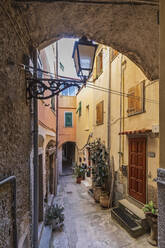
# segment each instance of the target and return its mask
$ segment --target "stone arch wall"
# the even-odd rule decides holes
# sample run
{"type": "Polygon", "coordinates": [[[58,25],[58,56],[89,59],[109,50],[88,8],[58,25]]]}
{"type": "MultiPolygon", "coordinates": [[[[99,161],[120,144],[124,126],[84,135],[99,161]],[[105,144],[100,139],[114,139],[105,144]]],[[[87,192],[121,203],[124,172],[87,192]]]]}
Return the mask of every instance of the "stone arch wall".
{"type": "Polygon", "coordinates": [[[158,13],[159,5],[152,6],[150,5],[134,5],[130,4],[112,5],[98,5],[74,3],[45,3],[38,3],[26,5],[21,5],[24,17],[29,26],[30,34],[34,44],[40,49],[63,37],[80,37],[85,34],[88,38],[100,43],[110,46],[129,57],[134,63],[138,65],[150,80],[154,80],[159,78],[159,56],[158,52],[159,46],[159,36],[158,13]]]}

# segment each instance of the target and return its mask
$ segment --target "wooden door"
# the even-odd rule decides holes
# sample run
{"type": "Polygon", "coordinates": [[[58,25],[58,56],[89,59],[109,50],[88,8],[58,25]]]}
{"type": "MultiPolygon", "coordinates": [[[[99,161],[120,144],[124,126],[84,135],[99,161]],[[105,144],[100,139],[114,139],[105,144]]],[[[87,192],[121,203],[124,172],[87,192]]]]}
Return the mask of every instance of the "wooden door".
{"type": "Polygon", "coordinates": [[[146,138],[144,137],[140,137],[142,138],[129,138],[129,192],[130,196],[143,203],[146,203],[146,138]]]}
{"type": "Polygon", "coordinates": [[[38,192],[39,204],[38,219],[39,222],[43,221],[44,205],[43,207],[44,202],[43,195],[43,158],[41,153],[39,156],[39,165],[38,163],[39,169],[39,188],[38,192]]]}

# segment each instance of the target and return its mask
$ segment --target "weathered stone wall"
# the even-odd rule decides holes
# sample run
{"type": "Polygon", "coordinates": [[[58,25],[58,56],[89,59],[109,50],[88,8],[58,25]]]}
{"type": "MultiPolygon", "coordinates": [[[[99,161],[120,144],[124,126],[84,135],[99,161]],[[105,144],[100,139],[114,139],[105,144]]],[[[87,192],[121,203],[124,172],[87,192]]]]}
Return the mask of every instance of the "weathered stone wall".
{"type": "Polygon", "coordinates": [[[58,2],[51,3],[47,0],[44,0],[45,3],[41,2],[28,4],[19,4],[21,7],[26,21],[29,27],[31,37],[38,47],[42,48],[63,37],[80,37],[84,35],[93,40],[111,47],[126,55],[142,69],[149,80],[159,79],[159,32],[158,15],[159,5],[154,6],[148,5],[138,5],[134,6],[131,2],[128,4],[115,5],[111,4],[107,5],[89,4],[58,2]]]}
{"type": "MultiPolygon", "coordinates": [[[[24,234],[30,219],[30,186],[29,155],[31,148],[30,114],[30,108],[26,101],[26,86],[24,72],[20,70],[18,64],[23,63],[24,54],[28,54],[28,44],[26,28],[22,18],[14,11],[10,5],[10,1],[1,1],[0,6],[0,55],[1,53],[0,60],[0,180],[11,175],[16,175],[17,211],[18,242],[20,241],[23,234],[24,234]]],[[[3,201],[3,211],[0,210],[1,215],[0,222],[0,233],[5,235],[0,235],[0,247],[11,248],[14,246],[10,242],[10,235],[8,235],[10,228],[12,234],[10,214],[9,213],[11,206],[10,195],[6,188],[4,188],[4,192],[0,192],[0,202],[3,201]]]]}
{"type": "Polygon", "coordinates": [[[0,221],[1,219],[0,228],[0,234],[1,232],[0,239],[0,247],[12,247],[13,231],[12,220],[13,222],[12,215],[12,207],[11,209],[12,203],[13,198],[12,200],[11,188],[9,184],[5,185],[0,187],[0,221]]]}

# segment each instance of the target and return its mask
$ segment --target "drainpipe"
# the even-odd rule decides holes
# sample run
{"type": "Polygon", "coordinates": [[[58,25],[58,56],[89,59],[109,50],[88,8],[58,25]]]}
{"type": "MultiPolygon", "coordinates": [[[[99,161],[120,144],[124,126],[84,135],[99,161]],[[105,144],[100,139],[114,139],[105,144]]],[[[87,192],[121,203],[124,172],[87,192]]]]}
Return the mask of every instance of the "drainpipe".
{"type": "MultiPolygon", "coordinates": [[[[126,60],[125,60],[123,61],[122,62],[122,92],[123,96],[121,97],[123,97],[122,104],[122,131],[123,133],[125,128],[124,126],[125,122],[124,124],[125,118],[124,120],[125,108],[125,97],[124,95],[125,91],[124,93],[125,87],[125,83],[124,72],[126,68],[126,60]]],[[[124,164],[124,134],[122,137],[122,164],[124,164]]]]}
{"type": "Polygon", "coordinates": [[[17,232],[17,226],[16,219],[17,221],[16,212],[16,177],[14,176],[10,176],[10,177],[3,179],[0,181],[0,187],[4,185],[5,184],[10,183],[12,185],[13,193],[12,211],[13,223],[12,221],[13,227],[13,238],[14,248],[18,248],[17,232]]]}
{"type": "MultiPolygon", "coordinates": [[[[122,130],[122,94],[120,94],[120,134],[122,130]]],[[[119,135],[119,169],[121,169],[121,135],[119,135]]],[[[121,53],[121,61],[120,76],[120,92],[122,92],[122,64],[123,56],[121,53]]]]}
{"type": "Polygon", "coordinates": [[[111,133],[111,124],[110,126],[111,120],[111,98],[110,96],[111,92],[110,94],[111,86],[111,48],[109,48],[109,81],[108,90],[109,88],[108,95],[108,107],[107,114],[108,112],[107,121],[107,147],[109,154],[109,161],[110,159],[110,155],[111,141],[110,143],[111,139],[110,137],[111,133]]]}
{"type": "MultiPolygon", "coordinates": [[[[37,99],[33,98],[32,100],[33,108],[33,153],[33,181],[34,185],[33,192],[33,235],[32,240],[33,248],[38,248],[38,103],[37,99]]],[[[34,48],[33,56],[34,74],[34,78],[37,78],[37,50],[38,49],[34,48]]]]}
{"type": "MultiPolygon", "coordinates": [[[[58,113],[59,106],[59,102],[58,95],[56,95],[56,167],[55,174],[56,178],[55,193],[56,195],[57,188],[57,184],[59,179],[59,175],[58,160],[58,134],[59,130],[58,126],[59,122],[58,124],[59,112],[58,113]]],[[[56,41],[56,78],[58,78],[58,41],[56,41]]]]}

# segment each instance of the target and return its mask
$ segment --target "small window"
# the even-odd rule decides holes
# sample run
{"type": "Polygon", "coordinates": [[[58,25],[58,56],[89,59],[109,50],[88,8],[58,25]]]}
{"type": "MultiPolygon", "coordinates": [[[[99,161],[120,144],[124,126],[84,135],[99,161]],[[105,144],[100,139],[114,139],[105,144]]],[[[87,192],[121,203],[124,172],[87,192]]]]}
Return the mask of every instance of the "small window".
{"type": "Polygon", "coordinates": [[[65,112],[65,127],[72,127],[72,112],[65,112]]]}
{"type": "Polygon", "coordinates": [[[80,100],[78,107],[76,111],[76,115],[78,113],[80,118],[81,114],[81,102],[80,100]]]}
{"type": "Polygon", "coordinates": [[[103,48],[96,57],[95,66],[94,64],[93,73],[93,80],[95,80],[102,74],[103,70],[103,48]]]}
{"type": "Polygon", "coordinates": [[[96,125],[100,125],[103,124],[103,120],[104,118],[103,114],[104,108],[104,101],[102,101],[96,105],[96,125]]]}
{"type": "Polygon", "coordinates": [[[55,113],[55,98],[54,95],[51,99],[51,108],[55,113]]]}
{"type": "Polygon", "coordinates": [[[113,49],[111,49],[111,62],[118,56],[119,52],[117,50],[113,49]]]}

